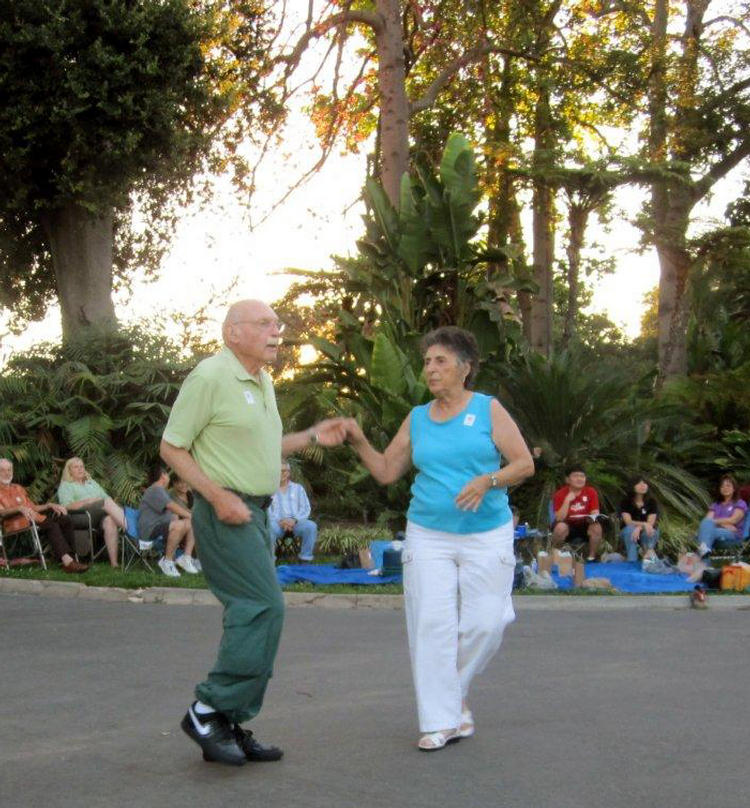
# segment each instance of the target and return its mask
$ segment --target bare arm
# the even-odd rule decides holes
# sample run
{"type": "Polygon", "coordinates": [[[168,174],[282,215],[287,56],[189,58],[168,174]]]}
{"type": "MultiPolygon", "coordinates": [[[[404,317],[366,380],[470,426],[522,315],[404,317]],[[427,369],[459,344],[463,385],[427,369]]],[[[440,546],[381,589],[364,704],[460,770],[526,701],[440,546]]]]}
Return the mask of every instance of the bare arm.
{"type": "Polygon", "coordinates": [[[382,485],[390,484],[400,478],[411,467],[410,414],[404,421],[393,439],[383,453],[376,451],[369,442],[356,421],[352,418],[348,424],[349,441],[363,463],[376,481],[382,485]]]}
{"type": "Polygon", "coordinates": [[[744,519],[745,513],[740,507],[734,509],[730,517],[714,519],[715,523],[720,526],[736,526],[744,519]]]}
{"type": "Polygon", "coordinates": [[[229,524],[242,524],[251,521],[251,512],[247,506],[240,497],[217,484],[205,475],[188,451],[162,440],[160,446],[160,454],[162,458],[183,480],[187,481],[192,488],[203,496],[213,507],[219,520],[229,524]]]}
{"type": "Polygon", "coordinates": [[[66,507],[56,503],[48,502],[38,505],[34,505],[34,509],[40,514],[50,510],[54,513],[62,515],[66,515],[67,511],[66,507]]]}
{"type": "Polygon", "coordinates": [[[533,476],[535,469],[532,457],[518,427],[509,414],[497,400],[492,400],[492,435],[494,443],[508,462],[496,476],[501,486],[513,485],[533,476]]]}
{"type": "MultiPolygon", "coordinates": [[[[497,400],[493,399],[491,403],[492,438],[496,446],[507,462],[501,469],[492,473],[496,479],[498,487],[506,487],[520,482],[534,474],[534,465],[532,456],[516,424],[508,413],[497,400]]],[[[465,510],[477,510],[487,492],[492,486],[491,474],[487,473],[476,477],[469,481],[456,498],[456,505],[465,510]]]]}
{"type": "Polygon", "coordinates": [[[575,497],[575,492],[569,491],[562,503],[560,509],[554,513],[555,522],[561,522],[565,520],[568,514],[570,504],[575,497]]]}
{"type": "Polygon", "coordinates": [[[14,515],[21,515],[30,520],[35,520],[37,512],[34,508],[27,505],[19,505],[0,509],[0,520],[1,520],[14,515]]]}
{"type": "Polygon", "coordinates": [[[346,419],[342,418],[324,420],[301,432],[290,433],[282,437],[282,456],[285,457],[298,451],[308,446],[312,443],[316,443],[322,446],[329,447],[340,445],[346,438],[346,419]]]}
{"type": "Polygon", "coordinates": [[[175,501],[172,501],[166,505],[166,509],[182,518],[191,518],[191,514],[190,510],[181,505],[175,501]]]}

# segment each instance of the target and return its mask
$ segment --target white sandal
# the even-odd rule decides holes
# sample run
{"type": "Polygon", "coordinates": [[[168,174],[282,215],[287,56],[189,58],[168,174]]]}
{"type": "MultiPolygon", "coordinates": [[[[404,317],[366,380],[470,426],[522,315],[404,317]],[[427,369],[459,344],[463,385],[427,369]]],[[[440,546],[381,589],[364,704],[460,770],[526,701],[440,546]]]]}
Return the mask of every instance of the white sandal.
{"type": "Polygon", "coordinates": [[[461,736],[458,731],[452,730],[427,733],[422,736],[417,745],[420,751],[436,751],[445,747],[447,744],[454,743],[460,740],[461,736]]]}
{"type": "Polygon", "coordinates": [[[473,736],[475,732],[475,727],[472,712],[467,709],[462,711],[461,716],[461,723],[457,732],[457,733],[460,738],[465,738],[473,736]]]}

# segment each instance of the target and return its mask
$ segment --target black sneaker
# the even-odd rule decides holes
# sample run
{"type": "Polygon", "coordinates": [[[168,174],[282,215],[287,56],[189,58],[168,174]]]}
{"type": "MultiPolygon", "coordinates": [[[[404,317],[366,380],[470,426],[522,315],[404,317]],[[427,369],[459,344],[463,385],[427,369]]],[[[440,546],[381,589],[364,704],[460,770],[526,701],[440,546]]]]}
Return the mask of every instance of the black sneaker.
{"type": "Polygon", "coordinates": [[[204,759],[229,765],[240,766],[247,762],[246,752],[239,745],[231,724],[225,715],[219,712],[199,715],[194,710],[195,702],[188,710],[181,722],[181,727],[185,733],[199,745],[203,750],[204,759]]]}
{"type": "MultiPolygon", "coordinates": [[[[261,761],[270,762],[280,760],[283,756],[283,750],[274,746],[265,746],[253,737],[252,731],[244,729],[237,724],[233,724],[232,731],[235,739],[238,745],[243,751],[248,761],[261,761]]],[[[209,762],[213,761],[211,753],[204,749],[203,758],[209,762]]]]}

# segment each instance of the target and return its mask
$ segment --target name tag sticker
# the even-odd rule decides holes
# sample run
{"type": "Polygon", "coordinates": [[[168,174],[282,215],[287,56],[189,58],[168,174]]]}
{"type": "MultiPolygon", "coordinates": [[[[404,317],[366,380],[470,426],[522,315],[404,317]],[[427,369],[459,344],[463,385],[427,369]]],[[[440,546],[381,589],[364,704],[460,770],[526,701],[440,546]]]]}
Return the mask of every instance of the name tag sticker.
{"type": "Polygon", "coordinates": [[[475,419],[475,414],[470,414],[466,415],[464,419],[463,424],[470,427],[474,425],[475,419]]]}
{"type": "Polygon", "coordinates": [[[244,396],[248,404],[254,404],[254,398],[252,393],[249,389],[244,391],[244,396]]]}

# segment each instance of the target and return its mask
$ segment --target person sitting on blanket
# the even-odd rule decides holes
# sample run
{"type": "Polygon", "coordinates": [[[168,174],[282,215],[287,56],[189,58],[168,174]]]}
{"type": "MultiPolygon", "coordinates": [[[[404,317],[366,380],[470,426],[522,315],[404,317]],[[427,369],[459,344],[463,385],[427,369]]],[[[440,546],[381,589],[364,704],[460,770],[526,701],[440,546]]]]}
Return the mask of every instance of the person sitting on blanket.
{"type": "Polygon", "coordinates": [[[282,460],[280,480],[280,487],[273,496],[271,504],[268,510],[270,528],[273,537],[276,542],[289,531],[301,540],[301,549],[298,557],[300,561],[308,563],[313,560],[313,552],[317,537],[317,524],[309,519],[311,509],[309,500],[303,487],[299,484],[290,481],[291,473],[290,467],[288,462],[282,460]]]}
{"type": "Polygon", "coordinates": [[[49,541],[55,556],[60,562],[64,571],[68,573],[81,573],[88,569],[87,565],[79,563],[74,557],[74,533],[72,521],[64,506],[50,502],[38,505],[32,502],[23,486],[12,483],[14,468],[12,462],[3,457],[0,461],[0,520],[4,532],[9,533],[29,528],[31,521],[35,522],[41,538],[49,541]]]}
{"type": "Polygon", "coordinates": [[[567,542],[579,540],[588,541],[588,554],[587,561],[595,561],[598,547],[602,540],[603,534],[600,520],[598,492],[592,487],[587,485],[587,479],[585,471],[581,465],[571,465],[565,472],[565,485],[556,491],[553,497],[554,523],[551,539],[554,546],[559,546],[567,542]]]}
{"type": "Polygon", "coordinates": [[[649,495],[649,484],[642,476],[635,476],[630,482],[627,492],[620,505],[621,529],[620,534],[625,547],[628,561],[633,562],[637,561],[639,545],[643,548],[643,567],[656,560],[655,548],[659,537],[659,531],[656,525],[659,515],[658,505],[654,498],[649,495]]]}
{"type": "Polygon", "coordinates": [[[186,572],[193,574],[202,571],[198,561],[192,557],[195,541],[192,528],[191,512],[172,498],[167,491],[169,484],[169,473],[164,466],[157,464],[152,471],[149,486],[144,493],[139,507],[138,526],[139,537],[143,540],[152,541],[165,540],[166,544],[163,557],[159,559],[158,565],[163,573],[170,577],[180,577],[177,565],[186,572]],[[175,552],[182,543],[185,552],[175,560],[175,552]]]}

